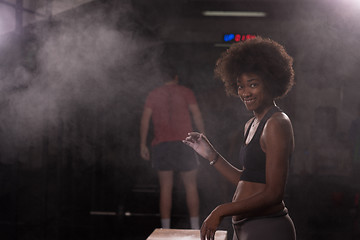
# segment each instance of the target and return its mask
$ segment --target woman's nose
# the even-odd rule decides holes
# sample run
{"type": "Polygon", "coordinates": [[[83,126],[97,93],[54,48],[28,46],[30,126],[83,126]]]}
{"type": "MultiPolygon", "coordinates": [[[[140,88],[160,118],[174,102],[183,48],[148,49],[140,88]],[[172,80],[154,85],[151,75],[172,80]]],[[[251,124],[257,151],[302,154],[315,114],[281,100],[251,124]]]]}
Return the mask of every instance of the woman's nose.
{"type": "Polygon", "coordinates": [[[241,92],[239,92],[239,95],[242,97],[247,97],[251,94],[249,92],[245,87],[244,90],[243,88],[241,92]]]}

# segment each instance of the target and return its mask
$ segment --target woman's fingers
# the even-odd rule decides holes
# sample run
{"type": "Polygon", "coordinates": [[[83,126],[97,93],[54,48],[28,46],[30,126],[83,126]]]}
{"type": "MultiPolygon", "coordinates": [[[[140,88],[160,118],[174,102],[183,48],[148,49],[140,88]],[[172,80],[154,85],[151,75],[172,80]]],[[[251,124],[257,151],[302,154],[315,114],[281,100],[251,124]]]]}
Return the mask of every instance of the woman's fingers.
{"type": "Polygon", "coordinates": [[[207,228],[206,225],[203,225],[200,232],[201,236],[201,240],[214,240],[215,233],[216,232],[212,230],[207,228]]]}
{"type": "Polygon", "coordinates": [[[200,134],[195,132],[190,132],[192,133],[188,133],[188,135],[183,142],[188,144],[192,143],[196,143],[199,139],[200,138],[200,134]]]}
{"type": "Polygon", "coordinates": [[[213,231],[209,230],[207,232],[207,239],[210,240],[214,240],[214,235],[213,231]]]}
{"type": "Polygon", "coordinates": [[[197,136],[201,134],[202,133],[194,132],[189,132],[188,135],[191,136],[197,136]]]}
{"type": "Polygon", "coordinates": [[[206,229],[203,228],[205,227],[202,227],[200,232],[201,236],[201,240],[206,240],[206,236],[207,238],[206,233],[206,229]]]}

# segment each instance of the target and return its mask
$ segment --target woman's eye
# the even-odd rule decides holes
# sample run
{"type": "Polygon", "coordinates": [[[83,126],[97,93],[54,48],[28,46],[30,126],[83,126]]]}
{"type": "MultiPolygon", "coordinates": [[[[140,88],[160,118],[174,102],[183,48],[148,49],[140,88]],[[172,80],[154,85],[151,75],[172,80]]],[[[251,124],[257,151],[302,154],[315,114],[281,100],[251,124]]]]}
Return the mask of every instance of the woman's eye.
{"type": "Polygon", "coordinates": [[[257,84],[255,83],[253,83],[249,85],[251,86],[249,87],[253,88],[257,86],[257,84]]]}

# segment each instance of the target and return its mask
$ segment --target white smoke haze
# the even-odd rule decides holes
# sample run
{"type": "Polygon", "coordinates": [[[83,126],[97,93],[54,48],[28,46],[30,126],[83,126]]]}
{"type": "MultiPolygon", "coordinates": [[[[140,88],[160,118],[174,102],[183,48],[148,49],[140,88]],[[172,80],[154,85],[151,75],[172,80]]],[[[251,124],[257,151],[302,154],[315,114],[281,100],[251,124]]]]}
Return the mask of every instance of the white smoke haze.
{"type": "Polygon", "coordinates": [[[15,30],[15,28],[16,24],[14,20],[15,18],[15,10],[11,7],[4,4],[0,4],[0,36],[7,33],[15,30]]]}
{"type": "MultiPolygon", "coordinates": [[[[2,69],[2,76],[0,88],[1,95],[1,137],[3,147],[20,146],[40,141],[47,129],[57,127],[62,122],[71,121],[78,110],[82,109],[94,116],[99,115],[103,118],[113,115],[109,121],[120,122],[120,117],[131,122],[131,114],[142,109],[142,95],[159,82],[158,71],[158,58],[161,53],[161,48],[159,43],[153,39],[137,36],[133,33],[138,29],[124,28],[120,32],[115,23],[107,20],[100,10],[100,14],[89,15],[76,21],[69,21],[56,20],[55,25],[44,30],[35,29],[34,33],[37,42],[35,47],[30,45],[30,51],[35,51],[28,65],[36,65],[36,71],[31,71],[24,67],[19,60],[18,65],[7,71],[2,69]],[[112,111],[119,111],[114,118],[112,111]]],[[[122,22],[122,26],[132,26],[132,23],[122,22]]],[[[10,50],[8,54],[15,54],[10,50]]]]}

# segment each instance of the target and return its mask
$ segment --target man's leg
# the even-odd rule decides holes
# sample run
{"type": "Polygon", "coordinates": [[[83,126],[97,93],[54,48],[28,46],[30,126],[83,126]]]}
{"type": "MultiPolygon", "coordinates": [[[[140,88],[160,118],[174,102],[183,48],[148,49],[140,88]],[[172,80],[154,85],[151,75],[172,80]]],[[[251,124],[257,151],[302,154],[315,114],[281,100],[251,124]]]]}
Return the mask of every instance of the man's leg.
{"type": "Polygon", "coordinates": [[[172,205],[172,198],[173,178],[173,171],[158,171],[159,182],[160,186],[160,213],[162,225],[162,228],[170,228],[171,211],[172,205]]]}
{"type": "Polygon", "coordinates": [[[183,181],[186,193],[186,199],[190,217],[191,228],[194,229],[199,229],[199,198],[197,186],[197,170],[190,170],[192,171],[181,172],[182,181],[183,181]]]}

